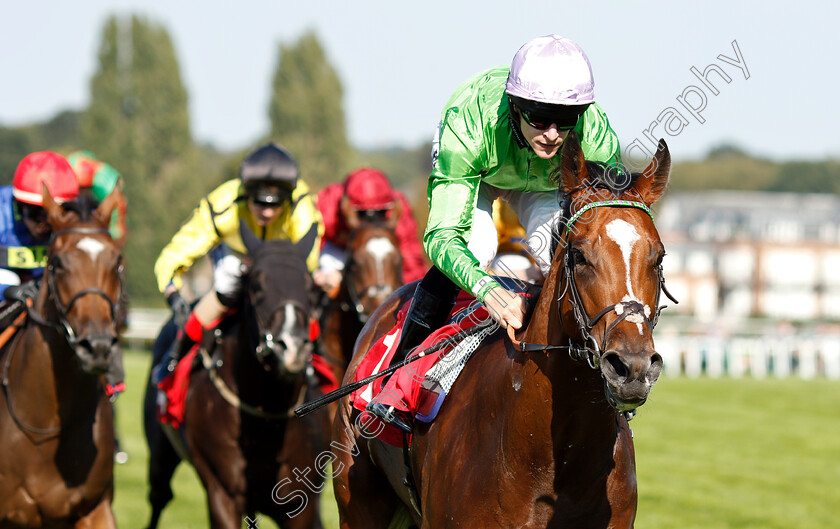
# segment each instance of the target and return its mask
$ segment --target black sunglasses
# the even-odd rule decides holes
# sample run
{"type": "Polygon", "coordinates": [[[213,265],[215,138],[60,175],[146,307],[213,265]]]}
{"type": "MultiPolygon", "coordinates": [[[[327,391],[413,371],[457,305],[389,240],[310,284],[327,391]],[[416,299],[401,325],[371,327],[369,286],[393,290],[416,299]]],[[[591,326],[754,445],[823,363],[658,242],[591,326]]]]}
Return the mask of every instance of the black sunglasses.
{"type": "Polygon", "coordinates": [[[560,115],[548,113],[542,113],[538,111],[529,111],[519,108],[520,115],[522,116],[528,125],[538,130],[544,130],[549,128],[552,124],[556,125],[558,130],[570,130],[574,128],[579,120],[580,114],[572,115],[560,115]]]}
{"type": "Polygon", "coordinates": [[[47,213],[42,206],[20,202],[20,211],[23,218],[37,222],[45,222],[47,219],[47,213]]]}

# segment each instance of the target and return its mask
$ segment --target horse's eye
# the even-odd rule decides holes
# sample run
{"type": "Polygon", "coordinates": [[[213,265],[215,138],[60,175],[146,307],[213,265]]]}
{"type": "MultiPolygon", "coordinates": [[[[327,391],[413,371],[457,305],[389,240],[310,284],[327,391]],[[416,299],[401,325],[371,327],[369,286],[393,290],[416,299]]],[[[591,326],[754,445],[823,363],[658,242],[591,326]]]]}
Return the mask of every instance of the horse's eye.
{"type": "Polygon", "coordinates": [[[666,254],[665,253],[661,253],[658,257],[655,263],[655,267],[659,267],[662,265],[663,259],[666,254]]]}
{"type": "Polygon", "coordinates": [[[59,270],[63,268],[63,264],[60,258],[55,256],[54,256],[50,258],[48,263],[48,267],[54,270],[59,270]]]}
{"type": "Polygon", "coordinates": [[[587,264],[586,258],[581,250],[577,249],[572,249],[572,257],[573,261],[576,266],[585,265],[587,264]]]}

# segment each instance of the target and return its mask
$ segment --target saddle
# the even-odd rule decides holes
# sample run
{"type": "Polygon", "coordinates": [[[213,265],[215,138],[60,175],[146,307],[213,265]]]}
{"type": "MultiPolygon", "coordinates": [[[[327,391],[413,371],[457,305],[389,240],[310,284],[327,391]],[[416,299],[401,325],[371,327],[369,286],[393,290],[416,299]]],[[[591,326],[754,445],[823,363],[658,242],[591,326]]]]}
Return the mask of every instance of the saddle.
{"type": "MultiPolygon", "coordinates": [[[[490,316],[485,307],[467,292],[461,291],[445,325],[431,334],[408,357],[434,347],[434,351],[398,370],[389,379],[380,378],[354,392],[350,398],[352,405],[361,412],[375,398],[382,403],[412,414],[417,421],[429,423],[434,420],[467,362],[486,337],[500,328],[490,316]]],[[[408,310],[407,302],[398,313],[395,326],[372,345],[354,374],[357,381],[385,370],[390,366],[408,310]]],[[[506,278],[495,278],[506,287],[526,298],[528,308],[526,322],[533,308],[529,300],[536,300],[539,294],[539,287],[506,278]]],[[[391,425],[384,423],[379,439],[395,446],[402,446],[402,432],[391,425]]],[[[379,431],[379,425],[370,425],[368,431],[379,431]]]]}

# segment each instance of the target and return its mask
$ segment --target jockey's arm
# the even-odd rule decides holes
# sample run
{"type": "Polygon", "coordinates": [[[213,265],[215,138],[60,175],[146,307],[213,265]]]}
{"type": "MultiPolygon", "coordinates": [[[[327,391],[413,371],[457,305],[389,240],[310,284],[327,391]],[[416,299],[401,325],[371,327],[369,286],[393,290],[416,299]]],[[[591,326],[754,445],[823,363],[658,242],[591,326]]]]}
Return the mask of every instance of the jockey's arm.
{"type": "Polygon", "coordinates": [[[154,270],[159,290],[167,296],[182,286],[180,275],[189,270],[196,260],[203,256],[219,243],[220,239],[215,230],[208,199],[204,198],[200,203],[186,223],[175,234],[168,245],[164,247],[155,264],[154,270]]]}

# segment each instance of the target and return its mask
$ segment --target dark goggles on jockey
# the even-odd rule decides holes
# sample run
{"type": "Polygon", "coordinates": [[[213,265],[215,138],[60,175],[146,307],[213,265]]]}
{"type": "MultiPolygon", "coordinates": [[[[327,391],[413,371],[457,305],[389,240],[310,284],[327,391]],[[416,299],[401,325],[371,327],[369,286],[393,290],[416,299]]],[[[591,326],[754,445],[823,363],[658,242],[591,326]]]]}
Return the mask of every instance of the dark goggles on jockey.
{"type": "Polygon", "coordinates": [[[249,200],[257,205],[267,207],[279,207],[290,199],[292,194],[292,189],[285,186],[273,184],[257,182],[246,186],[246,194],[249,200]]]}
{"type": "Polygon", "coordinates": [[[589,105],[554,105],[530,101],[515,97],[511,97],[512,102],[528,125],[538,130],[544,130],[549,128],[552,124],[556,125],[558,130],[570,130],[574,128],[582,115],[589,105]]]}
{"type": "Polygon", "coordinates": [[[39,223],[47,222],[47,213],[42,206],[23,202],[19,202],[19,207],[21,215],[24,219],[39,223]]]}
{"type": "Polygon", "coordinates": [[[371,222],[381,222],[386,220],[389,209],[367,209],[363,210],[358,210],[358,213],[361,220],[371,222]]]}

